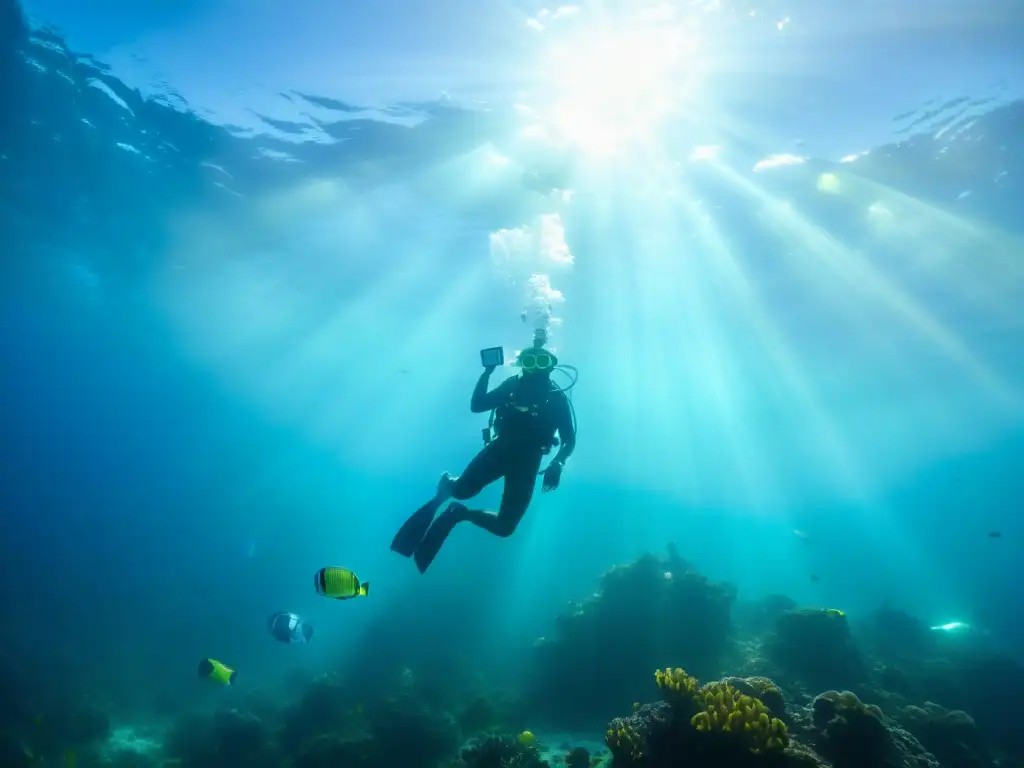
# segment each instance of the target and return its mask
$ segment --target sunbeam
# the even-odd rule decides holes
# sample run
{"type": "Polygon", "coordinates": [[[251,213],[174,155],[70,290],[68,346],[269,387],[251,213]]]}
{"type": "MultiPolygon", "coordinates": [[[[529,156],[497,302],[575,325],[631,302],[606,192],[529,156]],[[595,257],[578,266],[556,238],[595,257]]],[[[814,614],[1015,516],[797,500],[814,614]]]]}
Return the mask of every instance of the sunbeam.
{"type": "Polygon", "coordinates": [[[851,319],[864,324],[869,322],[866,312],[883,309],[903,322],[906,327],[931,344],[973,377],[999,405],[1015,410],[1022,406],[1019,395],[975,357],[963,342],[919,302],[885,276],[883,272],[839,242],[821,227],[810,221],[789,203],[764,191],[750,180],[722,163],[715,163],[715,169],[737,189],[762,205],[762,225],[788,239],[794,246],[786,255],[794,264],[798,274],[808,281],[808,287],[818,295],[826,295],[848,304],[856,299],[858,307],[851,319]]]}
{"type": "Polygon", "coordinates": [[[1017,331],[1024,330],[1024,319],[1018,309],[1024,298],[1024,265],[1017,256],[1024,248],[1020,239],[964,218],[895,189],[880,184],[857,174],[854,165],[831,174],[830,194],[838,194],[865,212],[868,220],[879,241],[894,247],[894,255],[935,281],[943,290],[946,298],[964,305],[982,316],[991,316],[998,325],[1017,331]]]}

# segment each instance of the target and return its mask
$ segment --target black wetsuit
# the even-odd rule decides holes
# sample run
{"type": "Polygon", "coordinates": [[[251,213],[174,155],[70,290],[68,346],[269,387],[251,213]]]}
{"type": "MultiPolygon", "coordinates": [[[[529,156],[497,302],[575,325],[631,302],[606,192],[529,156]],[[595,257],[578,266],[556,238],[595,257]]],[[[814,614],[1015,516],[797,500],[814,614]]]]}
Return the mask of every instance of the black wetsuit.
{"type": "Polygon", "coordinates": [[[392,549],[406,556],[414,556],[421,573],[427,569],[455,525],[460,522],[469,522],[498,536],[507,537],[513,533],[524,515],[532,498],[542,459],[556,443],[556,431],[562,444],[553,462],[563,463],[575,448],[575,431],[572,413],[566,394],[553,385],[548,376],[540,374],[511,377],[491,391],[487,391],[489,373],[485,371],[477,382],[471,401],[471,409],[475,414],[495,410],[494,428],[496,435],[471,461],[452,486],[451,497],[462,501],[474,497],[486,486],[503,477],[505,481],[498,514],[453,504],[434,522],[434,516],[446,497],[436,497],[418,510],[403,526],[392,543],[392,549]]]}

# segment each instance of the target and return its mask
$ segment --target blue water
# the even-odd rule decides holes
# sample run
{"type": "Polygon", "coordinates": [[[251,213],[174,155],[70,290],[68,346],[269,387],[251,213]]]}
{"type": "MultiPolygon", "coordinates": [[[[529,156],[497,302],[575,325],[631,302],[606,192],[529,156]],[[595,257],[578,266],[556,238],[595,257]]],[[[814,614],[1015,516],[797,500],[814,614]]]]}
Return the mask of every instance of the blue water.
{"type": "MultiPolygon", "coordinates": [[[[535,5],[444,2],[175,3],[172,11],[42,0],[19,7],[2,0],[0,70],[5,117],[0,132],[0,361],[3,665],[35,671],[35,697],[88,689],[121,718],[223,703],[225,692],[196,686],[196,661],[215,655],[241,671],[231,697],[258,690],[285,691],[295,676],[365,665],[389,676],[417,664],[516,679],[515,659],[569,600],[589,596],[605,569],[676,541],[682,555],[710,578],[736,583],[742,600],[781,592],[804,604],[841,607],[853,619],[887,603],[934,623],[971,621],[1014,654],[1024,647],[1024,613],[1015,586],[1024,580],[1024,334],[1021,199],[1024,194],[1024,20],[1014,2],[934,3],[679,3],[677,14],[700,50],[664,83],[669,112],[604,153],[570,133],[560,142],[532,141],[522,105],[573,97],[543,61],[557,43],[584,46],[591,29],[638,14],[628,3],[589,6],[558,21],[535,5]],[[458,473],[479,448],[485,418],[467,409],[482,347],[522,348],[530,339],[528,275],[537,272],[560,294],[551,344],[581,375],[573,392],[580,439],[557,492],[536,495],[522,526],[506,541],[459,528],[426,576],[387,549],[398,524],[430,496],[443,469],[458,473]],[[323,565],[344,565],[374,585],[371,598],[335,604],[314,594],[311,575],[323,565]],[[272,611],[297,611],[316,625],[316,641],[301,649],[272,643],[263,625],[272,611]],[[558,217],[549,239],[539,238],[543,217],[558,217]],[[532,231],[529,247],[502,229],[532,231]],[[757,165],[783,154],[790,164],[757,165]]],[[[603,104],[597,127],[616,125],[647,81],[623,92],[628,105],[603,104]]]]}

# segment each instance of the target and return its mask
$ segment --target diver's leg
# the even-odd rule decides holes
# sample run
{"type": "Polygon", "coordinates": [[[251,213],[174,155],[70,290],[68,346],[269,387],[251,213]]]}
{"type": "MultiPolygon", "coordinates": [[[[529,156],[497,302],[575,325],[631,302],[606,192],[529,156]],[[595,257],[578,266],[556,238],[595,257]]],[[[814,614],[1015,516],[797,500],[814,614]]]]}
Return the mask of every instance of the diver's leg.
{"type": "Polygon", "coordinates": [[[452,502],[430,527],[425,537],[415,551],[414,558],[421,573],[425,572],[436,556],[447,537],[459,522],[468,521],[500,537],[508,537],[513,533],[524,515],[532,497],[541,458],[513,456],[503,461],[505,480],[501,504],[497,514],[482,510],[469,509],[458,502],[452,502]]]}
{"type": "MultiPolygon", "coordinates": [[[[476,495],[485,487],[506,473],[506,446],[497,441],[491,443],[475,457],[466,470],[455,482],[451,495],[458,499],[467,499],[476,495]]],[[[458,522],[462,521],[467,510],[461,503],[453,502],[430,526],[415,549],[414,558],[421,573],[425,573],[447,538],[458,522]]]]}
{"type": "Polygon", "coordinates": [[[454,503],[449,507],[462,507],[461,512],[457,510],[461,518],[499,537],[507,537],[512,535],[525,514],[533,495],[540,464],[540,458],[516,456],[512,459],[505,474],[505,482],[499,510],[497,514],[488,511],[467,509],[454,503]]]}
{"type": "Polygon", "coordinates": [[[492,448],[493,443],[484,447],[470,463],[458,479],[453,478],[447,473],[443,473],[434,497],[409,517],[395,536],[390,550],[409,558],[423,539],[431,525],[440,506],[455,494],[460,498],[468,498],[478,493],[486,485],[496,479],[495,470],[499,470],[496,453],[492,448]]]}
{"type": "Polygon", "coordinates": [[[482,489],[502,477],[505,471],[505,447],[497,440],[486,445],[469,464],[461,475],[453,480],[450,492],[450,497],[461,500],[470,499],[480,493],[482,489]]]}

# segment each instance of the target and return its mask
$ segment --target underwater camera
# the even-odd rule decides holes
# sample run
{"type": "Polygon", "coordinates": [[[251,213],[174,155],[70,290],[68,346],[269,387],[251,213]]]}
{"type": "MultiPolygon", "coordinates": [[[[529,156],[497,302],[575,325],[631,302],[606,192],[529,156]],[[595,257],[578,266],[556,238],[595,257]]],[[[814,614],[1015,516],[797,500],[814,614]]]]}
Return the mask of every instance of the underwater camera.
{"type": "Polygon", "coordinates": [[[503,348],[499,346],[498,347],[484,348],[480,352],[481,363],[483,367],[499,367],[504,365],[504,355],[503,348]]]}

